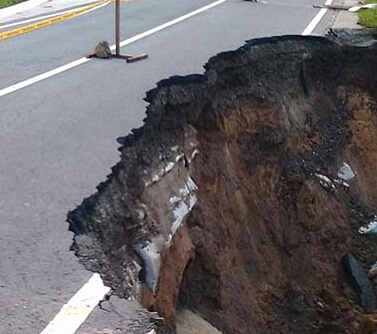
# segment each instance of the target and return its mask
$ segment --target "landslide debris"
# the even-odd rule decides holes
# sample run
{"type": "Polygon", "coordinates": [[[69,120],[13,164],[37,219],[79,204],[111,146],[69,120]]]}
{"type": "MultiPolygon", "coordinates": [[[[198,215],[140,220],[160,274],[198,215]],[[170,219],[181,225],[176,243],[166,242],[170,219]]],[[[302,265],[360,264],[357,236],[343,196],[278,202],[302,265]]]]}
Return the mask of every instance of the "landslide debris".
{"type": "Polygon", "coordinates": [[[356,47],[337,44],[321,37],[283,36],[249,41],[237,50],[218,54],[205,65],[206,74],[171,78],[158,83],[156,88],[147,93],[148,108],[144,126],[119,139],[121,159],[105,182],[98,186],[98,191],[68,215],[69,227],[75,234],[72,248],[86,268],[100,273],[105,282],[121,297],[138,299],[143,306],[160,314],[171,331],[176,331],[176,316],[188,309],[205,319],[220,332],[230,334],[311,333],[375,333],[377,320],[373,313],[377,308],[372,274],[366,273],[377,260],[377,247],[372,224],[377,208],[377,51],[375,47],[356,47]]]}

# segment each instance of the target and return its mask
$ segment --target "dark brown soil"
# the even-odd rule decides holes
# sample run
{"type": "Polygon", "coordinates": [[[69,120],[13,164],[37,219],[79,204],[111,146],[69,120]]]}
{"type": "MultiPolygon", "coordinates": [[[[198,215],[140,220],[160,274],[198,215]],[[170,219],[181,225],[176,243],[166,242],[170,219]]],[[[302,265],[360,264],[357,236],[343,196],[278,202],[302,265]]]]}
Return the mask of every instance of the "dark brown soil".
{"type": "Polygon", "coordinates": [[[366,272],[377,259],[377,238],[358,234],[358,228],[370,221],[377,212],[377,49],[341,46],[319,37],[285,36],[251,41],[238,50],[220,54],[210,59],[203,76],[176,77],[160,82],[157,88],[147,94],[148,107],[145,125],[125,138],[120,138],[122,158],[106,182],[98,186],[98,192],[69,214],[70,229],[75,233],[73,249],[88,269],[100,272],[106,283],[111,285],[118,295],[125,297],[135,293],[144,306],[157,311],[174,330],[176,312],[179,307],[187,307],[199,313],[222,332],[230,334],[313,333],[350,333],[371,334],[377,331],[372,309],[363,308],[341,264],[343,256],[352,252],[366,272]],[[198,189],[194,191],[197,201],[176,232],[172,233],[171,200],[191,177],[198,189]],[[161,235],[167,243],[159,250],[161,265],[154,291],[148,288],[146,262],[137,255],[139,249],[161,235]],[[357,177],[347,181],[350,189],[337,185],[332,191],[320,185],[318,175],[324,175],[335,184],[339,169],[344,162],[350,165],[357,177]],[[139,273],[138,264],[143,268],[139,273]]]}

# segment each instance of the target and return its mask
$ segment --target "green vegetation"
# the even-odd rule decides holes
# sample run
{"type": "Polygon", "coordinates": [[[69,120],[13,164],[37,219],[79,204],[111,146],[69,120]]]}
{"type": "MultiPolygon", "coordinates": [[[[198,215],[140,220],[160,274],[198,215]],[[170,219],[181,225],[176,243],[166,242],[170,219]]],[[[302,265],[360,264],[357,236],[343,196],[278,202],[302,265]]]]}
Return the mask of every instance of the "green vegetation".
{"type": "MultiPolygon", "coordinates": [[[[377,28],[377,9],[362,9],[358,11],[359,19],[358,23],[366,27],[373,28],[377,28]]],[[[371,3],[377,3],[377,0],[369,0],[364,2],[366,3],[364,4],[371,3]]]]}
{"type": "Polygon", "coordinates": [[[2,8],[17,4],[22,2],[26,0],[0,0],[0,8],[2,8]]]}

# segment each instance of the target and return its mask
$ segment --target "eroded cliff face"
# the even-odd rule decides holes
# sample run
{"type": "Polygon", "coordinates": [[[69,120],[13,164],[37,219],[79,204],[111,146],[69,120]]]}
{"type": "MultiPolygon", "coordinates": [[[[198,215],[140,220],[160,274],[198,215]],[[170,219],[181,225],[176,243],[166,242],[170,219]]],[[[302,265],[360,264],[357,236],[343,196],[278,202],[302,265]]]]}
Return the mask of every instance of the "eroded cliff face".
{"type": "Polygon", "coordinates": [[[343,256],[352,252],[365,272],[377,259],[376,238],[358,233],[359,228],[372,220],[377,210],[377,49],[341,46],[319,37],[284,36],[250,41],[238,50],[216,55],[205,66],[206,74],[171,78],[158,83],[157,88],[147,93],[148,109],[144,126],[125,138],[119,138],[121,159],[96,194],[88,198],[68,216],[71,231],[75,232],[73,248],[86,268],[100,273],[106,283],[124,298],[136,297],[144,307],[157,311],[174,331],[177,311],[189,308],[206,319],[222,333],[374,333],[374,319],[369,314],[377,307],[371,280],[372,292],[360,299],[360,285],[354,291],[341,264],[343,256]]]}

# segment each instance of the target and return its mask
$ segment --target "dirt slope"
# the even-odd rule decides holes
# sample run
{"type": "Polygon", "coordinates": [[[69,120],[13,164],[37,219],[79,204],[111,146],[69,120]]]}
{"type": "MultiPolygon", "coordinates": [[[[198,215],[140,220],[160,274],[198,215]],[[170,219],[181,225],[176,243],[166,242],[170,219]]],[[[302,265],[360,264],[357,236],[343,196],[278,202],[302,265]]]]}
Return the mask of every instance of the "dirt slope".
{"type": "Polygon", "coordinates": [[[174,331],[177,308],[191,308],[224,333],[239,334],[301,333],[374,333],[373,317],[364,315],[374,311],[376,305],[372,282],[367,278],[354,290],[342,264],[342,257],[351,252],[359,262],[361,276],[377,259],[376,238],[358,234],[358,228],[371,221],[376,213],[377,159],[377,49],[341,46],[319,37],[285,36],[248,41],[241,49],[216,55],[205,66],[206,74],[171,78],[158,83],[157,88],[147,93],[148,108],[145,125],[128,136],[119,139],[121,158],[106,182],[98,186],[98,192],[69,214],[70,229],[75,233],[73,248],[87,269],[98,271],[121,297],[136,295],[143,306],[157,311],[174,331]]]}

